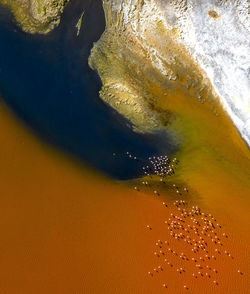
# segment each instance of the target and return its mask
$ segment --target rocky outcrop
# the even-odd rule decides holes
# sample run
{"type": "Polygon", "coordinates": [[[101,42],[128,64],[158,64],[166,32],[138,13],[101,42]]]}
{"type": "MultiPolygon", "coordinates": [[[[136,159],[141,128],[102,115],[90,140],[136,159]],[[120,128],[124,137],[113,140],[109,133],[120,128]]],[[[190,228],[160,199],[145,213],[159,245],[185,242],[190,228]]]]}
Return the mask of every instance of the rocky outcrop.
{"type": "Polygon", "coordinates": [[[249,89],[248,74],[250,61],[248,54],[249,42],[248,38],[249,22],[247,16],[247,0],[232,1],[216,0],[192,0],[188,1],[178,0],[104,0],[103,4],[106,17],[106,30],[102,37],[95,45],[90,56],[89,63],[92,68],[98,71],[103,83],[101,98],[133,122],[135,129],[142,131],[153,130],[167,123],[174,111],[169,107],[163,116],[161,104],[170,104],[179,97],[190,97],[195,98],[203,104],[208,103],[211,111],[218,117],[218,108],[222,107],[227,112],[244,139],[250,144],[249,119],[250,115],[249,102],[249,89]]]}
{"type": "Polygon", "coordinates": [[[60,23],[60,17],[63,11],[65,6],[70,0],[0,0],[0,4],[8,6],[11,10],[16,20],[23,30],[30,33],[34,33],[45,34],[49,32],[60,23]]]}
{"type": "Polygon", "coordinates": [[[151,132],[167,125],[176,111],[169,105],[177,100],[180,95],[186,98],[191,97],[198,100],[202,103],[215,101],[215,95],[208,79],[204,79],[204,74],[200,67],[189,54],[185,46],[177,40],[179,35],[179,30],[171,25],[171,21],[166,23],[166,16],[163,10],[157,5],[159,1],[147,0],[116,0],[110,1],[104,0],[104,6],[106,21],[106,29],[100,40],[94,45],[89,60],[90,66],[97,71],[102,80],[103,86],[100,94],[102,99],[108,103],[132,122],[136,131],[151,132]],[[169,104],[166,108],[160,105],[169,104]]]}

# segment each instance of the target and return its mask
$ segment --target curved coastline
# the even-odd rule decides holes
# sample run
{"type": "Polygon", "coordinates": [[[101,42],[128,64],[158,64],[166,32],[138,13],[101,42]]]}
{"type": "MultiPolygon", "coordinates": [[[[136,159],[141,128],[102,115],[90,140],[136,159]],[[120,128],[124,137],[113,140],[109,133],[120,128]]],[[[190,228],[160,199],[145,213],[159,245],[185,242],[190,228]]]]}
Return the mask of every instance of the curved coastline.
{"type": "Polygon", "coordinates": [[[46,34],[53,30],[55,27],[59,25],[61,16],[69,0],[56,0],[52,1],[48,0],[36,0],[32,1],[26,0],[0,0],[0,4],[8,7],[11,11],[17,22],[22,28],[22,30],[26,32],[33,33],[46,34]]]}
{"type": "MultiPolygon", "coordinates": [[[[183,65],[177,57],[164,78],[159,73],[160,60],[154,55],[154,68],[150,62],[140,63],[137,39],[132,36],[123,39],[116,35],[117,31],[111,29],[98,41],[104,27],[99,32],[88,30],[88,26],[94,28],[97,16],[86,13],[87,21],[76,38],[75,25],[84,7],[80,1],[73,1],[66,9],[60,26],[45,37],[25,34],[7,21],[0,28],[0,55],[0,89],[9,108],[25,122],[37,136],[32,136],[0,102],[0,114],[1,162],[0,169],[1,203],[2,261],[0,290],[7,293],[108,293],[143,293],[166,293],[166,282],[169,292],[183,293],[183,285],[189,288],[184,292],[203,293],[205,288],[207,294],[244,293],[248,288],[249,267],[248,260],[250,242],[248,209],[250,204],[250,157],[249,150],[216,98],[209,83],[201,84],[202,76],[190,62],[181,76],[183,65]],[[213,220],[229,237],[219,234],[224,245],[216,245],[211,235],[199,238],[209,242],[208,254],[212,253],[210,264],[214,270],[210,273],[204,266],[209,260],[202,260],[202,277],[195,278],[190,274],[199,271],[190,259],[198,257],[182,239],[176,240],[167,233],[166,224],[168,217],[176,216],[177,207],[173,209],[172,202],[187,199],[186,213],[192,216],[190,224],[194,229],[201,219],[195,216],[205,211],[204,227],[213,226],[206,214],[213,215],[213,220]],[[155,118],[165,132],[149,135],[133,132],[131,123],[99,98],[99,92],[102,86],[98,75],[88,67],[89,50],[97,40],[92,60],[103,81],[103,86],[118,76],[121,87],[116,87],[104,88],[102,95],[114,100],[126,88],[144,98],[145,92],[154,103],[147,103],[148,113],[156,112],[155,118]],[[157,175],[139,178],[139,164],[122,157],[114,158],[112,153],[122,154],[127,151],[145,158],[153,153],[175,154],[178,164],[174,174],[163,183],[161,177],[157,175]],[[78,170],[80,159],[116,179],[137,178],[132,181],[120,183],[81,166],[78,170]],[[63,149],[78,159],[76,163],[39,141],[35,137],[41,137],[46,141],[63,149]],[[189,263],[176,253],[186,253],[187,246],[189,263]],[[167,252],[166,241],[175,252],[176,256],[167,252]],[[176,270],[182,265],[186,272],[180,275],[176,270]],[[167,266],[165,258],[173,262],[173,269],[167,266]],[[125,54],[129,43],[133,45],[129,55],[125,54]],[[218,246],[222,252],[221,257],[213,250],[218,246]],[[163,249],[159,249],[159,240],[164,241],[163,249]],[[164,255],[156,257],[162,250],[164,255]],[[115,92],[108,96],[110,89],[115,92]],[[150,186],[144,186],[146,180],[150,186]],[[167,115],[167,120],[161,119],[167,115]]],[[[102,9],[99,5],[100,19],[104,22],[102,9]]],[[[155,26],[162,33],[162,23],[155,26]]],[[[155,41],[157,34],[151,34],[151,41],[155,41]]],[[[97,3],[89,0],[89,6],[97,3]]],[[[133,117],[135,126],[138,117],[133,117]]],[[[178,234],[182,231],[177,225],[178,234]]],[[[179,33],[175,29],[171,34],[179,33]]],[[[170,226],[175,227],[176,220],[170,226]]]]}
{"type": "Polygon", "coordinates": [[[123,154],[128,151],[145,158],[152,154],[166,153],[171,154],[178,149],[174,142],[160,133],[153,135],[144,135],[136,134],[132,131],[130,123],[99,98],[99,92],[101,85],[98,75],[88,67],[89,52],[93,45],[100,37],[105,27],[104,15],[101,1],[72,1],[67,6],[62,17],[60,25],[46,36],[32,35],[24,33],[11,21],[11,16],[5,9],[1,8],[3,15],[1,20],[2,24],[0,31],[1,45],[0,65],[1,69],[0,76],[1,93],[6,104],[15,111],[17,115],[41,137],[48,142],[57,146],[79,159],[87,162],[94,167],[115,178],[128,179],[138,176],[138,163],[130,162],[125,158],[114,159],[112,153],[123,154]],[[80,34],[77,38],[75,26],[83,10],[86,10],[84,24],[80,34]],[[98,18],[99,26],[95,25],[98,18]]]}
{"type": "MultiPolygon", "coordinates": [[[[211,103],[211,110],[218,116],[217,108],[222,107],[229,117],[245,142],[249,145],[249,91],[250,93],[248,74],[250,63],[248,51],[250,44],[248,38],[249,22],[247,18],[247,5],[245,0],[221,2],[210,0],[206,2],[202,1],[166,1],[154,0],[150,1],[132,0],[116,0],[112,1],[104,0],[103,4],[106,17],[106,29],[102,37],[95,45],[89,60],[90,66],[98,71],[103,83],[101,98],[133,122],[137,131],[147,132],[166,124],[160,114],[154,94],[147,90],[147,80],[157,81],[159,87],[167,93],[176,91],[180,85],[189,88],[193,88],[193,97],[205,103],[211,103]],[[213,8],[213,13],[219,16],[212,18],[208,12],[213,8]]],[[[165,112],[164,119],[169,115],[165,112]]]]}

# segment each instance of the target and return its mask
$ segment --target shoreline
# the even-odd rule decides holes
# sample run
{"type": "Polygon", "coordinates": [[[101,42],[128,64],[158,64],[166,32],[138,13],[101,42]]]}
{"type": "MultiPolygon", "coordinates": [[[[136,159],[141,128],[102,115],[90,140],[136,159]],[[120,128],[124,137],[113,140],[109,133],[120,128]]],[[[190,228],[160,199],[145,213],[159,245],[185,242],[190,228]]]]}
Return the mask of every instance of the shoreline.
{"type": "Polygon", "coordinates": [[[113,152],[123,154],[128,151],[146,158],[152,154],[173,153],[179,148],[168,138],[161,133],[150,135],[135,134],[132,130],[130,123],[99,98],[99,91],[101,87],[101,82],[97,73],[91,70],[88,65],[88,56],[93,43],[99,39],[104,29],[105,23],[101,1],[90,1],[82,3],[82,1],[72,1],[66,8],[59,26],[53,31],[45,36],[27,34],[23,32],[11,22],[10,14],[0,21],[4,23],[0,30],[0,42],[6,45],[1,48],[0,66],[2,70],[0,74],[0,85],[3,98],[6,104],[14,111],[16,115],[30,127],[38,137],[48,143],[53,145],[81,161],[86,162],[95,168],[114,178],[125,179],[138,176],[138,165],[134,164],[130,165],[124,159],[114,161],[113,152]],[[76,36],[75,25],[83,9],[86,10],[85,17],[85,24],[79,36],[76,36]],[[100,154],[98,146],[106,146],[100,154]],[[96,18],[100,25],[96,27],[96,18]]]}

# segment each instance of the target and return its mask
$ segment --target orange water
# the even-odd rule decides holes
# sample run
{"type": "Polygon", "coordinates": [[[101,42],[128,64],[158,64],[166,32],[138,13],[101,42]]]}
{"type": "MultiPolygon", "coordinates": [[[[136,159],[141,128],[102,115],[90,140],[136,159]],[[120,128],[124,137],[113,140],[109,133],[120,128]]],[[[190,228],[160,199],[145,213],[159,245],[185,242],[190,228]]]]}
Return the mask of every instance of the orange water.
{"type": "MultiPolygon", "coordinates": [[[[216,176],[210,192],[197,201],[194,196],[191,200],[205,210],[214,214],[230,237],[224,244],[234,256],[234,260],[223,258],[217,261],[219,286],[215,287],[203,279],[194,280],[188,276],[180,276],[173,270],[164,267],[164,271],[152,278],[146,273],[161,263],[153,254],[156,240],[169,238],[164,221],[175,208],[166,209],[162,204],[163,198],[170,203],[168,192],[162,192],[161,197],[155,197],[149,190],[147,193],[134,191],[127,185],[116,183],[74,162],[42,143],[8,111],[5,106],[0,105],[0,230],[1,234],[0,251],[0,293],[15,294],[88,293],[187,293],[220,293],[241,294],[248,293],[249,264],[247,257],[247,251],[249,244],[249,226],[244,224],[248,222],[249,197],[247,188],[237,186],[237,181],[229,183],[229,179],[220,169],[214,168],[216,176]],[[229,202],[225,203],[225,189],[222,198],[221,189],[227,186],[230,191],[226,191],[229,202]],[[152,232],[146,228],[147,223],[153,227],[152,232]],[[189,285],[189,290],[182,289],[185,283],[189,285]],[[161,287],[165,281],[168,285],[168,289],[161,287]],[[243,276],[236,272],[239,268],[243,273],[243,276]]],[[[202,175],[193,173],[189,176],[194,183],[197,179],[197,188],[206,192],[207,184],[202,175]]],[[[176,244],[176,251],[185,249],[176,244]]],[[[206,173],[213,172],[213,166],[206,173]]]]}

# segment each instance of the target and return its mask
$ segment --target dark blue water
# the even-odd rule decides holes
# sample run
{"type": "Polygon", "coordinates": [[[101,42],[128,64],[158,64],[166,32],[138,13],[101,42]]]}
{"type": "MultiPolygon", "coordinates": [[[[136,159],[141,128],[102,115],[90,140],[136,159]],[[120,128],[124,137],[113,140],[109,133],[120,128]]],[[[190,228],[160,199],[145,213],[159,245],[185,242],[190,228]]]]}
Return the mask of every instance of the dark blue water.
{"type": "Polygon", "coordinates": [[[99,39],[105,27],[105,20],[100,0],[79,1],[74,0],[66,9],[60,26],[47,36],[30,35],[22,32],[16,25],[10,14],[0,7],[0,95],[7,105],[42,139],[114,178],[123,179],[133,178],[139,175],[141,162],[133,161],[121,155],[128,151],[144,159],[150,155],[162,153],[171,154],[175,149],[164,134],[148,135],[139,135],[133,132],[129,123],[100,99],[98,93],[101,87],[101,83],[97,74],[88,67],[87,60],[93,43],[99,39]],[[84,8],[85,12],[84,23],[79,37],[76,36],[75,25],[84,8]],[[119,156],[113,156],[114,152],[119,156]]]}

